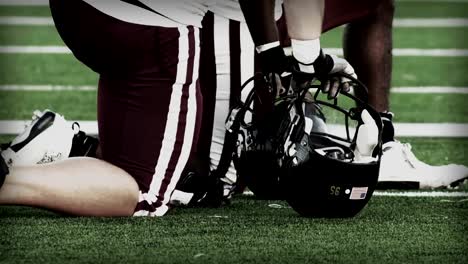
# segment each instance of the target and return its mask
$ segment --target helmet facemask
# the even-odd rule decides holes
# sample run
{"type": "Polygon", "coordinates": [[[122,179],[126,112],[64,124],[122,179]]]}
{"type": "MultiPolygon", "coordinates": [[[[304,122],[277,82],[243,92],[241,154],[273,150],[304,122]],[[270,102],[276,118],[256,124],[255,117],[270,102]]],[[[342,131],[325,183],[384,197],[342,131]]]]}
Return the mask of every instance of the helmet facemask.
{"type": "MultiPolygon", "coordinates": [[[[311,85],[301,90],[292,106],[290,128],[283,133],[283,145],[281,149],[281,166],[284,172],[281,176],[280,183],[283,196],[293,209],[303,216],[312,217],[352,217],[362,210],[372,195],[378,180],[382,144],[381,139],[382,124],[378,113],[371,107],[349,93],[341,92],[340,96],[328,101],[319,89],[321,85],[311,85]]],[[[365,85],[352,78],[354,89],[365,89],[365,85]]]]}

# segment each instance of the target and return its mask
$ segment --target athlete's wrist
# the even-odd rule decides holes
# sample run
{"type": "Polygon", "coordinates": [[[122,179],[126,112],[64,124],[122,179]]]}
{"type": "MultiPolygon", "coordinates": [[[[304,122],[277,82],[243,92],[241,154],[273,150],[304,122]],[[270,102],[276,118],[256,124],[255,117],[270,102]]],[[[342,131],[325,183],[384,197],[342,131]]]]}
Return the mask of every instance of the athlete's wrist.
{"type": "Polygon", "coordinates": [[[278,45],[268,49],[259,52],[259,57],[261,65],[262,71],[266,73],[278,73],[280,74],[287,70],[287,58],[284,51],[282,47],[278,45]]]}
{"type": "Polygon", "coordinates": [[[321,52],[320,40],[318,37],[317,39],[307,40],[303,40],[291,39],[291,44],[292,52],[294,59],[298,62],[300,71],[310,73],[314,73],[315,71],[313,64],[319,56],[321,52]]]}

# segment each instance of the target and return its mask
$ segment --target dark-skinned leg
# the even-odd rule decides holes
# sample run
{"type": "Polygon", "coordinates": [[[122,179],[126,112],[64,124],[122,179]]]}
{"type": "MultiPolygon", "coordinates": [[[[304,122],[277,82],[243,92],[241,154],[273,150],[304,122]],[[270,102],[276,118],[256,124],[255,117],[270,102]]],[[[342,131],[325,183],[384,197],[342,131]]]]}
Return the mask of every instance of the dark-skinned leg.
{"type": "Polygon", "coordinates": [[[385,114],[390,110],[389,95],[391,86],[392,64],[392,25],[395,7],[394,0],[382,0],[376,9],[367,16],[349,23],[346,27],[343,39],[343,47],[345,57],[354,68],[359,78],[368,88],[368,96],[362,91],[355,91],[359,97],[367,101],[378,111],[382,113],[385,126],[383,136],[384,143],[393,140],[394,132],[393,126],[391,123],[391,114],[385,114]]]}
{"type": "Polygon", "coordinates": [[[393,0],[381,0],[377,8],[367,16],[347,24],[343,40],[344,53],[345,57],[353,66],[359,78],[369,89],[367,98],[362,91],[355,91],[359,97],[366,100],[381,113],[384,126],[382,138],[384,145],[379,181],[380,188],[436,188],[456,185],[468,177],[468,168],[462,165],[450,164],[442,166],[431,166],[419,160],[413,153],[409,144],[404,144],[394,139],[394,127],[392,123],[393,114],[389,112],[390,108],[390,102],[389,98],[391,85],[392,65],[392,23],[395,6],[393,0]]]}

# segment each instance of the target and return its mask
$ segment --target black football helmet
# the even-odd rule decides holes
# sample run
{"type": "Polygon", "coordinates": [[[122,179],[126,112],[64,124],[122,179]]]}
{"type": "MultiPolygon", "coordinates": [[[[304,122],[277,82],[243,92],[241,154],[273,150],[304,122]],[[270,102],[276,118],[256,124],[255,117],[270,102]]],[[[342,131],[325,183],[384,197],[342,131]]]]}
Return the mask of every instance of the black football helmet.
{"type": "MultiPolygon", "coordinates": [[[[311,217],[350,217],[354,216],[363,209],[370,199],[377,184],[379,174],[382,145],[381,137],[382,129],[382,123],[379,113],[366,103],[360,100],[349,93],[341,92],[339,96],[331,100],[327,99],[320,91],[320,85],[310,85],[301,90],[295,99],[290,102],[289,118],[284,119],[280,131],[281,143],[277,152],[280,156],[280,166],[283,172],[280,178],[281,191],[288,204],[302,216],[311,217]]],[[[345,77],[351,80],[353,88],[367,91],[363,84],[350,76],[339,75],[330,77],[335,78],[345,77]]]]}
{"type": "MultiPolygon", "coordinates": [[[[290,91],[280,94],[270,87],[270,92],[276,95],[271,111],[260,118],[255,118],[252,103],[258,90],[253,89],[245,101],[232,111],[227,121],[228,131],[238,131],[237,150],[233,157],[239,176],[257,197],[269,199],[285,199],[293,209],[303,216],[312,217],[352,217],[362,210],[371,197],[378,181],[382,145],[381,138],[382,126],[380,115],[370,106],[349,93],[341,92],[339,96],[329,101],[320,90],[320,83],[299,88],[292,82],[290,91]],[[245,120],[248,112],[253,113],[249,121],[245,120]]],[[[367,91],[364,85],[358,80],[344,74],[335,74],[329,78],[348,78],[355,90],[360,89],[367,91]]]]}

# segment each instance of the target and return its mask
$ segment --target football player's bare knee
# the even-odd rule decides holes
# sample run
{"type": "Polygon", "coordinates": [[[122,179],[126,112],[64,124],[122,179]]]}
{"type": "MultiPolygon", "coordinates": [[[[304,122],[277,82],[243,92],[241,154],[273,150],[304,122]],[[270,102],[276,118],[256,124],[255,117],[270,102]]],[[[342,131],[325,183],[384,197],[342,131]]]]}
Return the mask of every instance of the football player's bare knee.
{"type": "Polygon", "coordinates": [[[76,172],[81,175],[74,175],[77,177],[87,177],[89,180],[89,185],[96,189],[96,195],[99,196],[107,197],[108,203],[113,207],[117,207],[112,209],[117,215],[132,215],[135,207],[138,201],[139,188],[134,178],[124,170],[105,161],[93,158],[81,157],[67,159],[61,165],[68,169],[77,171],[76,172]]]}
{"type": "Polygon", "coordinates": [[[121,198],[123,202],[131,207],[132,213],[134,208],[138,201],[138,196],[139,188],[134,178],[128,173],[124,170],[116,166],[102,160],[89,158],[88,161],[95,166],[95,171],[91,173],[94,174],[96,178],[101,178],[104,180],[105,184],[109,184],[115,188],[115,193],[121,195],[116,195],[121,198]]]}

